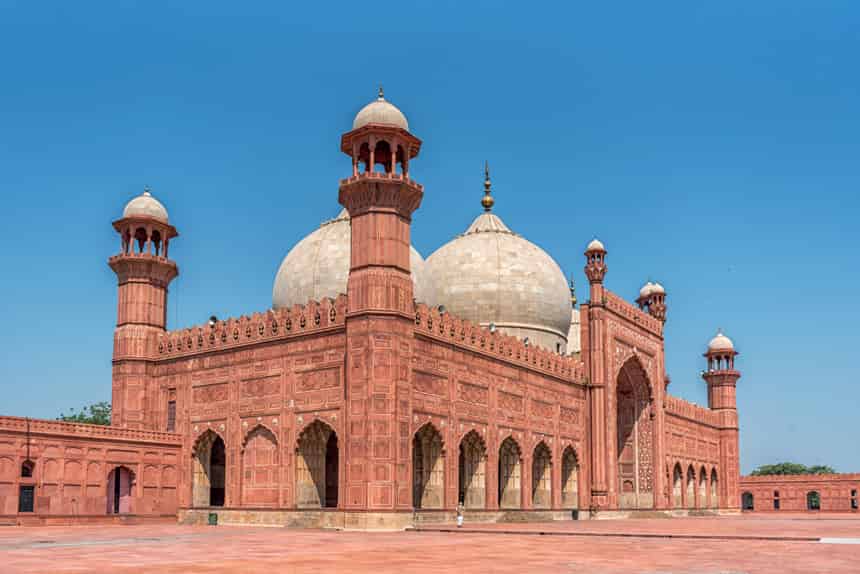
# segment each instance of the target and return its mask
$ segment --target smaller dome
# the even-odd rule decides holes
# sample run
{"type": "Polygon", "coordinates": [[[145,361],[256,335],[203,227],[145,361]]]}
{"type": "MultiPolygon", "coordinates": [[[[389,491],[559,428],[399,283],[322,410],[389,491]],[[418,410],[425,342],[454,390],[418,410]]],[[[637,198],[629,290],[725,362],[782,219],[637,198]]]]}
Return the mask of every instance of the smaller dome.
{"type": "Polygon", "coordinates": [[[640,298],[645,298],[649,296],[655,290],[656,285],[649,281],[640,289],[639,294],[640,298]]]}
{"type": "Polygon", "coordinates": [[[381,87],[378,98],[361,109],[355,117],[353,123],[353,130],[357,129],[369,124],[381,124],[394,126],[408,131],[409,127],[408,122],[405,116],[396,106],[385,100],[381,87]]]}
{"type": "Polygon", "coordinates": [[[595,238],[588,245],[586,250],[587,252],[594,251],[601,251],[605,252],[606,250],[602,242],[595,238]]]}
{"type": "Polygon", "coordinates": [[[655,281],[652,285],[652,292],[660,294],[665,294],[665,290],[663,286],[659,283],[655,281]]]}
{"type": "Polygon", "coordinates": [[[150,217],[168,224],[168,214],[166,208],[158,200],[153,197],[148,189],[145,189],[141,195],[134,198],[126,205],[123,211],[123,218],[138,216],[141,217],[150,217]]]}
{"type": "Polygon", "coordinates": [[[709,342],[708,347],[709,351],[734,351],[734,346],[732,341],[719,330],[718,329],[717,335],[709,342]]]}

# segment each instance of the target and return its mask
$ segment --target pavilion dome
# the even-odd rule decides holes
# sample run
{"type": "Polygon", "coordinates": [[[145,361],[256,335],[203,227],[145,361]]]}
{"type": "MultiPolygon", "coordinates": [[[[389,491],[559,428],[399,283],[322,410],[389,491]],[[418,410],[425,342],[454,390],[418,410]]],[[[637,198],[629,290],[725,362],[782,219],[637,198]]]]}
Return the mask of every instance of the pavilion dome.
{"type": "Polygon", "coordinates": [[[142,194],[134,198],[127,203],[123,211],[123,218],[132,217],[148,217],[156,219],[164,223],[168,223],[168,214],[166,208],[156,199],[151,194],[148,190],[144,190],[142,194]]]}
{"type": "MultiPolygon", "coordinates": [[[[350,265],[351,233],[350,216],[344,208],[336,218],[322,223],[320,227],[298,242],[289,252],[283,260],[277,273],[273,288],[273,308],[288,308],[295,304],[304,305],[310,300],[318,301],[324,298],[335,298],[340,294],[347,294],[347,283],[350,265]]],[[[414,247],[410,247],[410,264],[414,287],[414,296],[417,301],[433,305],[435,301],[432,285],[426,275],[424,260],[414,247]]]]}
{"type": "Polygon", "coordinates": [[[587,246],[586,251],[601,251],[605,252],[606,250],[602,242],[595,237],[587,246]]]}
{"type": "Polygon", "coordinates": [[[720,329],[714,338],[712,338],[708,345],[708,350],[712,352],[717,351],[734,351],[734,346],[732,340],[725,336],[720,329]]]}
{"type": "Polygon", "coordinates": [[[408,122],[404,114],[395,106],[385,99],[381,87],[377,99],[363,107],[356,115],[353,122],[353,130],[357,129],[369,124],[377,124],[388,125],[398,127],[408,131],[409,127],[408,122]]]}
{"type": "Polygon", "coordinates": [[[647,298],[650,294],[654,292],[655,284],[649,281],[639,290],[639,296],[642,298],[647,298]]]}
{"type": "Polygon", "coordinates": [[[441,247],[427,258],[427,269],[434,282],[438,301],[453,315],[486,326],[492,323],[502,332],[521,338],[529,337],[530,343],[558,352],[566,351],[568,333],[571,326],[571,300],[567,281],[558,264],[542,249],[509,229],[499,217],[488,210],[475,219],[465,232],[441,247]]]}

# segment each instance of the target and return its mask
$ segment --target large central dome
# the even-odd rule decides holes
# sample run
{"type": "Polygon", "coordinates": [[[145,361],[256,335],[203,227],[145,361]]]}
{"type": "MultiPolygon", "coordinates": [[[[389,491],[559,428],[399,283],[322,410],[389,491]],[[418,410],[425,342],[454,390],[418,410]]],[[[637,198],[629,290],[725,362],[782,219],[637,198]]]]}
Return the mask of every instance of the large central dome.
{"type": "MultiPolygon", "coordinates": [[[[349,214],[344,208],[336,218],[322,223],[320,227],[297,243],[283,260],[277,273],[273,288],[273,308],[282,308],[305,304],[310,300],[317,301],[325,297],[333,298],[346,293],[350,262],[351,230],[349,214]]],[[[410,245],[410,264],[414,287],[414,296],[417,301],[433,305],[435,300],[431,281],[426,278],[425,263],[420,254],[410,245]]]]}
{"type": "Polygon", "coordinates": [[[427,271],[435,282],[437,300],[453,315],[487,326],[492,323],[502,332],[522,338],[528,337],[531,343],[558,352],[565,352],[571,321],[571,302],[567,282],[558,264],[542,249],[510,230],[500,218],[490,212],[493,203],[488,189],[483,202],[486,212],[477,217],[465,232],[437,250],[427,260],[427,271]]]}

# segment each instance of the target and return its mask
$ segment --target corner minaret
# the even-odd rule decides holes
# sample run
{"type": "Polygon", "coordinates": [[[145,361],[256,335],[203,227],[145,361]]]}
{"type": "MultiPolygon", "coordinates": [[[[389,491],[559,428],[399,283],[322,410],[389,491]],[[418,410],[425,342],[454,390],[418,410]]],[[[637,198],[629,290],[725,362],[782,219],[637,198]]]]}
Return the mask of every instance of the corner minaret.
{"type": "Polygon", "coordinates": [[[369,511],[392,514],[392,520],[412,509],[412,470],[409,458],[411,440],[408,397],[410,392],[415,309],[410,264],[410,237],[411,215],[420,206],[424,188],[410,178],[410,160],[418,155],[422,142],[410,133],[407,119],[400,110],[386,100],[380,87],[378,98],[359,111],[354,120],[352,130],[342,136],[341,150],[352,159],[352,175],[339,183],[339,202],[349,211],[351,226],[351,247],[346,326],[346,427],[351,460],[345,471],[344,509],[348,511],[369,511]]]}
{"type": "Polygon", "coordinates": [[[129,428],[154,429],[157,424],[153,415],[156,404],[155,390],[147,386],[149,358],[154,355],[157,335],[165,330],[168,285],[178,274],[178,267],[168,256],[170,241],[179,234],[169,223],[166,209],[146,188],[143,193],[130,201],[125,207],[122,218],[114,222],[113,226],[122,240],[120,253],[109,258],[108,263],[118,277],[118,297],[117,320],[114,338],[112,390],[112,425],[129,428]]]}
{"type": "Polygon", "coordinates": [[[590,296],[593,303],[602,303],[603,283],[607,269],[605,258],[607,252],[602,242],[595,238],[588,245],[584,254],[586,259],[585,273],[589,281],[591,288],[590,296]]]}
{"type": "Polygon", "coordinates": [[[707,369],[702,375],[708,386],[708,407],[720,414],[720,426],[719,431],[720,443],[719,492],[720,508],[739,509],[738,490],[738,482],[740,470],[739,459],[739,430],[736,395],[736,384],[741,375],[735,368],[734,359],[738,354],[731,340],[719,331],[710,342],[704,355],[707,360],[707,369]]]}

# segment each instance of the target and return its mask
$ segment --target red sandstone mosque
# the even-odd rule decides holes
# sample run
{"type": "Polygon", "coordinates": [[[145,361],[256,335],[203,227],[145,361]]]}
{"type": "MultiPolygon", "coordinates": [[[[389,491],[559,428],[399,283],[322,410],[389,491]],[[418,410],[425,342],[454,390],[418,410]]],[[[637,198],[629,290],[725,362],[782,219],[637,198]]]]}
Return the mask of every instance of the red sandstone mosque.
{"type": "Polygon", "coordinates": [[[185,522],[202,521],[215,512],[220,522],[402,528],[426,517],[449,521],[461,505],[468,520],[545,519],[649,513],[732,512],[740,510],[735,348],[721,332],[710,341],[705,356],[708,409],[669,395],[665,368],[663,328],[667,313],[665,288],[650,281],[630,303],[604,286],[609,260],[606,247],[595,238],[584,251],[590,299],[579,306],[560,268],[550,255],[508,227],[492,210],[494,202],[488,173],[481,211],[467,229],[424,260],[410,243],[411,218],[425,192],[410,170],[423,142],[410,132],[405,115],[381,94],[359,112],[339,147],[352,160],[337,197],[344,210],[299,242],[287,255],[276,274],[272,309],[177,330],[166,330],[167,287],[179,272],[169,248],[179,235],[164,206],[148,192],[131,200],[115,223],[119,251],[107,261],[118,277],[118,313],[114,338],[111,427],[0,416],[0,515],[52,519],[114,515],[176,515],[185,522]]]}

